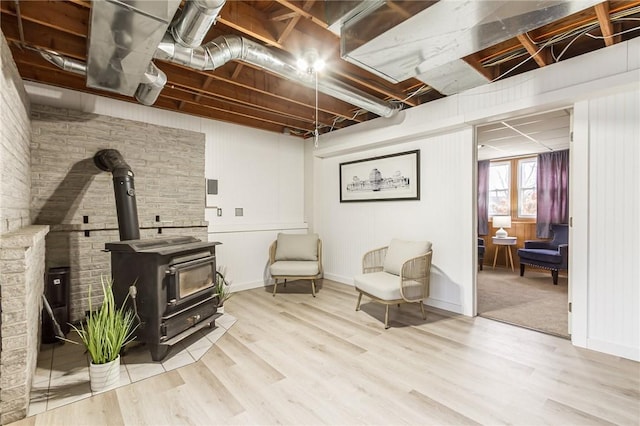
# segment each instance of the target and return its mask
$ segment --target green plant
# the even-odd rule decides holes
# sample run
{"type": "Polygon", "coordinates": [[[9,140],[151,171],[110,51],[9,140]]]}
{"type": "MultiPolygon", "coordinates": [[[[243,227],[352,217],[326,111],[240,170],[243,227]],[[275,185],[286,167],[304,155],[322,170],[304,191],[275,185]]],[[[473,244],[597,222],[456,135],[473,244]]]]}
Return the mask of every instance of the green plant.
{"type": "Polygon", "coordinates": [[[223,306],[224,302],[230,298],[233,294],[229,289],[230,283],[227,281],[222,273],[216,270],[216,281],[214,287],[214,291],[218,298],[218,307],[223,306]]]}
{"type": "Polygon", "coordinates": [[[101,277],[101,281],[104,298],[100,307],[94,313],[91,302],[91,296],[89,292],[89,314],[86,320],[86,325],[82,323],[78,326],[72,326],[89,352],[93,364],[104,364],[116,359],[123,347],[134,339],[133,333],[137,327],[134,314],[130,309],[125,310],[125,302],[120,308],[116,307],[111,280],[101,277]]]}

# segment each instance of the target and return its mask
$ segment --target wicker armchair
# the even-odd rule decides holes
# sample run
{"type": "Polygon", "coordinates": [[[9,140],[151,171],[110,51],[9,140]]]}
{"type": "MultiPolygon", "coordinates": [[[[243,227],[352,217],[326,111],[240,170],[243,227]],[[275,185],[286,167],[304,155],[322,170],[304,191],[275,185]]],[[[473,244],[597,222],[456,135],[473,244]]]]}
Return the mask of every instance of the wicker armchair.
{"type": "Polygon", "coordinates": [[[316,298],[316,291],[315,280],[322,277],[323,272],[322,261],[322,242],[317,234],[293,234],[279,233],[276,241],[272,243],[269,249],[269,271],[274,281],[273,297],[275,297],[277,289],[278,280],[283,280],[285,287],[287,280],[298,280],[302,279],[311,281],[312,296],[316,298]]]}
{"type": "Polygon", "coordinates": [[[354,277],[355,288],[359,293],[356,310],[360,310],[362,295],[366,295],[376,302],[386,304],[385,315],[385,329],[389,329],[389,306],[393,304],[410,303],[419,303],[423,319],[427,319],[424,307],[424,301],[429,295],[430,272],[432,255],[431,243],[427,241],[423,242],[405,241],[393,239],[389,246],[376,249],[364,254],[362,262],[362,274],[354,277]]]}

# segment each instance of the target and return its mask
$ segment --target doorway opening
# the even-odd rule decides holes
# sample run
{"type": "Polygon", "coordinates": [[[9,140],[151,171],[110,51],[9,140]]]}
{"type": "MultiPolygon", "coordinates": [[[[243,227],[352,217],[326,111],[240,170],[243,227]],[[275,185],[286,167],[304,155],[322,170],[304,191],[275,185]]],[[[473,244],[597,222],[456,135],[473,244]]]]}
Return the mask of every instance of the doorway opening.
{"type": "Polygon", "coordinates": [[[487,226],[481,226],[479,221],[479,242],[484,244],[483,260],[477,271],[476,289],[477,311],[479,316],[531,329],[565,338],[570,338],[569,329],[568,303],[570,290],[567,270],[561,270],[555,285],[550,271],[526,266],[524,276],[520,276],[520,264],[517,252],[530,240],[552,240],[538,235],[537,224],[538,171],[537,166],[539,153],[569,151],[571,134],[571,109],[561,109],[494,122],[476,127],[476,138],[478,150],[478,171],[484,177],[477,182],[485,182],[485,188],[479,183],[479,217],[486,207],[487,226]]]}

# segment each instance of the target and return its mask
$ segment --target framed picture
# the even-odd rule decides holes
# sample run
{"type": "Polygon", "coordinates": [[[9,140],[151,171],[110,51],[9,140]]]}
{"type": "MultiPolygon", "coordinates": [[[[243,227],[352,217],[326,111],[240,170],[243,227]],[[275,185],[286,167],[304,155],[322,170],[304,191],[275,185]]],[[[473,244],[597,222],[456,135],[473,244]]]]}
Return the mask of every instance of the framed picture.
{"type": "Polygon", "coordinates": [[[340,202],[380,201],[401,200],[420,200],[420,188],[419,175],[420,165],[419,158],[420,150],[399,153],[342,163],[339,164],[340,182],[340,202]]]}

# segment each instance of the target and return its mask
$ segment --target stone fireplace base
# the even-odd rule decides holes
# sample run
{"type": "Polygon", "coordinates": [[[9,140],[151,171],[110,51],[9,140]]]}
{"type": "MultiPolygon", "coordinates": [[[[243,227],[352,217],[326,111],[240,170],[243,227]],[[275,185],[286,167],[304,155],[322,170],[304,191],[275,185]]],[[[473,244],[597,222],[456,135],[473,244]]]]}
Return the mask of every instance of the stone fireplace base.
{"type": "Polygon", "coordinates": [[[0,331],[1,340],[0,359],[0,424],[7,424],[25,417],[27,412],[32,379],[36,368],[40,339],[40,328],[45,266],[45,237],[49,230],[49,226],[39,226],[31,225],[0,236],[1,305],[2,309],[0,331]]]}

